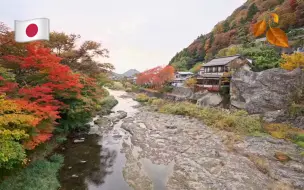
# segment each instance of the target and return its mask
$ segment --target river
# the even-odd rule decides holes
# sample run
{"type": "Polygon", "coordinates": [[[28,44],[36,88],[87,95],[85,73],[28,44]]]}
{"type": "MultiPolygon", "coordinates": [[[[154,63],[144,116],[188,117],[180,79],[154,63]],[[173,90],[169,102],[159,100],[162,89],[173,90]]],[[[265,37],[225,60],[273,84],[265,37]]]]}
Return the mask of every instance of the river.
{"type": "Polygon", "coordinates": [[[299,156],[300,152],[296,146],[288,142],[267,137],[248,137],[235,141],[233,133],[215,130],[206,126],[200,121],[194,118],[175,115],[168,115],[155,112],[146,106],[141,106],[124,92],[109,90],[110,94],[120,102],[112,109],[113,113],[108,116],[96,116],[91,123],[92,127],[89,134],[82,134],[69,139],[64,145],[59,152],[65,156],[65,160],[59,176],[61,184],[61,190],[127,190],[131,189],[138,190],[184,190],[223,189],[249,189],[258,190],[270,188],[276,189],[283,185],[292,185],[294,189],[304,189],[304,162],[303,157],[299,156]],[[285,164],[276,161],[273,156],[277,150],[292,155],[292,160],[285,164]]]}

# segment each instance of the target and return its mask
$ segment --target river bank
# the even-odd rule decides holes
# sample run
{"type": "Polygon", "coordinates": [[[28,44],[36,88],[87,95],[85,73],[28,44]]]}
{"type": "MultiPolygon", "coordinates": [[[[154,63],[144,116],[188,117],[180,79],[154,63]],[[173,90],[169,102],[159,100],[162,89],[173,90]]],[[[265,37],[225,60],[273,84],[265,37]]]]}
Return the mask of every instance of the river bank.
{"type": "MultiPolygon", "coordinates": [[[[155,106],[141,104],[134,100],[135,95],[120,91],[108,90],[119,103],[112,108],[110,115],[105,115],[101,113],[91,120],[89,133],[74,133],[62,146],[57,149],[56,153],[64,155],[65,159],[60,170],[58,177],[60,184],[60,190],[80,190],[84,189],[95,190],[126,190],[130,189],[139,190],[190,190],[213,189],[250,189],[254,190],[269,189],[275,190],[282,189],[304,189],[304,157],[300,154],[303,150],[293,143],[280,139],[276,139],[269,136],[263,136],[259,137],[239,135],[235,133],[209,127],[200,120],[193,117],[161,113],[157,112],[155,106]]],[[[160,104],[166,104],[160,100],[156,100],[160,104]]]]}
{"type": "Polygon", "coordinates": [[[240,136],[233,133],[208,127],[201,121],[192,117],[167,114],[155,112],[155,108],[139,104],[133,100],[134,96],[120,91],[110,91],[119,102],[113,109],[113,113],[108,116],[94,119],[89,135],[71,139],[64,147],[63,153],[67,158],[60,173],[61,189],[96,189],[107,190],[126,189],[145,190],[206,189],[274,189],[304,189],[304,160],[301,154],[302,149],[290,142],[268,136],[262,137],[240,136]],[[285,156],[289,158],[284,161],[277,159],[285,156]],[[85,141],[75,144],[74,139],[85,141]]]}
{"type": "MultiPolygon", "coordinates": [[[[0,190],[21,190],[19,189],[28,190],[44,190],[57,189],[61,186],[57,177],[58,173],[63,164],[65,158],[61,154],[57,154],[59,149],[62,149],[61,145],[67,141],[72,137],[84,135],[88,132],[90,125],[83,124],[80,130],[71,131],[68,133],[55,133],[52,138],[48,141],[44,143],[39,145],[35,150],[28,152],[28,157],[26,167],[20,167],[10,171],[10,173],[4,173],[2,170],[0,176],[5,176],[3,180],[4,181],[0,181],[0,190]],[[53,152],[57,149],[57,153],[53,152]]],[[[106,96],[99,102],[103,109],[95,110],[93,111],[99,115],[104,115],[110,113],[112,108],[118,103],[113,96],[106,96]]]]}

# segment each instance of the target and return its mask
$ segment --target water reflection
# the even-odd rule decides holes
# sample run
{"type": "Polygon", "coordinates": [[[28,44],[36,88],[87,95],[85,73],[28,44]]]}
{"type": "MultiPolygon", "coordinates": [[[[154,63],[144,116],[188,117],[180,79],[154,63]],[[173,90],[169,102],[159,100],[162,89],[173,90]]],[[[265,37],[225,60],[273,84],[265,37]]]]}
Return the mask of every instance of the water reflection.
{"type": "MultiPolygon", "coordinates": [[[[103,136],[93,135],[82,135],[76,139],[85,138],[85,142],[77,143],[73,142],[75,138],[70,138],[68,142],[64,146],[64,150],[59,149],[59,152],[65,156],[64,166],[61,168],[60,174],[61,190],[87,190],[85,189],[94,190],[126,190],[131,189],[125,181],[123,177],[123,167],[125,166],[126,160],[125,153],[122,152],[122,144],[127,134],[120,127],[123,121],[118,121],[110,131],[105,130],[103,136]]],[[[119,97],[126,94],[125,92],[115,91],[109,90],[110,94],[115,96],[115,98],[120,102],[111,110],[115,112],[119,110],[126,111],[129,117],[134,115],[137,111],[137,109],[132,107],[139,104],[130,98],[119,97]]]]}
{"type": "Polygon", "coordinates": [[[101,139],[101,137],[94,135],[84,135],[85,141],[82,143],[74,143],[72,138],[65,144],[64,149],[58,151],[65,156],[64,166],[62,168],[60,172],[61,190],[80,190],[89,189],[88,184],[91,184],[95,186],[99,186],[105,182],[106,176],[112,173],[112,168],[115,160],[117,156],[117,150],[111,150],[108,148],[104,148],[98,143],[101,139]]]}

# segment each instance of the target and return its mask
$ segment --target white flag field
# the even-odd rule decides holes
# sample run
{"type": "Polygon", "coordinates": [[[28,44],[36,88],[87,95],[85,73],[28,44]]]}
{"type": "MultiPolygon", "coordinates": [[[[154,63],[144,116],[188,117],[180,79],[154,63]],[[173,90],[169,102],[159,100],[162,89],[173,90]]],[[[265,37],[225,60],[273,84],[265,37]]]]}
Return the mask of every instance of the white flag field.
{"type": "Polygon", "coordinates": [[[45,18],[39,18],[37,19],[27,20],[23,21],[19,21],[15,20],[15,41],[18,42],[29,42],[39,40],[49,40],[50,29],[49,24],[50,24],[49,19],[45,18]]]}

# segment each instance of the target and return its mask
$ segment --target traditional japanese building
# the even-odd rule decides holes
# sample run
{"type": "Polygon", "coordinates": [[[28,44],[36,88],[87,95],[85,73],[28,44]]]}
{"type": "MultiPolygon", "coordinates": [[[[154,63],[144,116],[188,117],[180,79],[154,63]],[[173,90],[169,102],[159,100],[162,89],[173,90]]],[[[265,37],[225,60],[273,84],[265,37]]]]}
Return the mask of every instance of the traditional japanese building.
{"type": "Polygon", "coordinates": [[[234,55],[236,56],[223,57],[214,59],[207,63],[203,65],[199,72],[197,76],[197,80],[196,91],[202,90],[206,89],[210,91],[219,91],[221,87],[225,86],[229,87],[230,81],[230,75],[233,70],[240,68],[247,70],[250,70],[252,61],[240,55],[234,55]]]}
{"type": "Polygon", "coordinates": [[[194,74],[191,72],[176,72],[175,75],[174,79],[171,84],[173,85],[171,86],[175,86],[178,87],[183,86],[184,82],[188,79],[192,77],[194,74]]]}

